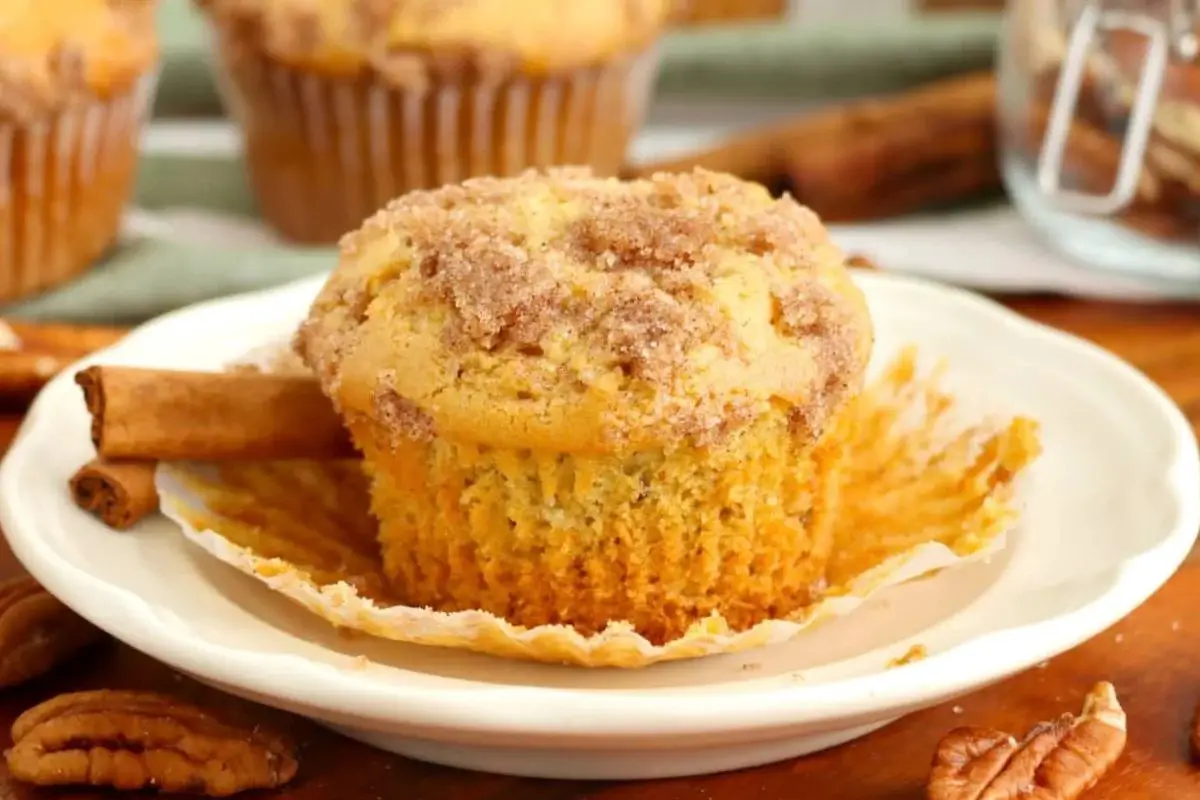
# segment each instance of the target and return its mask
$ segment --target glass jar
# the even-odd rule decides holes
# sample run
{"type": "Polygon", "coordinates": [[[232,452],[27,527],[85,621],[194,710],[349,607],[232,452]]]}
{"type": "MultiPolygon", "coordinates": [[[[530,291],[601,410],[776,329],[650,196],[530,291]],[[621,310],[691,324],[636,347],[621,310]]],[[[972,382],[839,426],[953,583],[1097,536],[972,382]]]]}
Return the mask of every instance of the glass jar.
{"type": "Polygon", "coordinates": [[[999,118],[1004,178],[1014,202],[1027,218],[1063,250],[1100,267],[1140,275],[1193,289],[1200,284],[1200,39],[1200,3],[1196,0],[1009,0],[999,62],[999,118]]]}

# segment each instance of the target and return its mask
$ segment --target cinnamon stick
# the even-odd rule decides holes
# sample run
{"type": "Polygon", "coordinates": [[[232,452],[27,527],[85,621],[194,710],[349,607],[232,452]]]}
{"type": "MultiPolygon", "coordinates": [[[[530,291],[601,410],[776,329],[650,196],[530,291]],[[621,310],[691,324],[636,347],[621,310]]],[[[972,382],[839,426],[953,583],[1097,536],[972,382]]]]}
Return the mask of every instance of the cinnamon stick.
{"type": "Polygon", "coordinates": [[[205,373],[95,365],[78,373],[75,380],[81,386],[92,421],[91,437],[100,457],[111,460],[247,460],[328,459],[352,457],[356,454],[341,420],[315,379],[301,376],[284,376],[253,372],[205,373]]]}
{"type": "MultiPolygon", "coordinates": [[[[1122,142],[1104,128],[1081,119],[1073,119],[1068,129],[1063,158],[1063,171],[1072,180],[1074,189],[1097,193],[1110,191],[1115,181],[1122,154],[1122,142]]],[[[1032,158],[1040,149],[1050,121],[1050,107],[1048,103],[1036,103],[1030,106],[1027,121],[1028,130],[1026,144],[1032,158]]],[[[1144,166],[1138,178],[1136,202],[1154,204],[1161,198],[1163,191],[1162,181],[1153,171],[1144,166]]]]}
{"type": "Polygon", "coordinates": [[[94,514],[110,527],[120,530],[127,529],[159,508],[159,499],[155,484],[155,463],[147,461],[124,461],[118,462],[94,459],[79,469],[70,480],[70,489],[73,500],[81,508],[94,514]]]}
{"type": "Polygon", "coordinates": [[[995,75],[989,71],[939,81],[895,96],[846,103],[797,118],[740,133],[711,149],[680,158],[638,166],[631,171],[634,176],[689,170],[697,166],[772,185],[783,181],[799,200],[822,216],[847,222],[900,214],[1001,188],[997,158],[995,75]],[[940,180],[939,175],[952,176],[953,180],[940,180]]]}

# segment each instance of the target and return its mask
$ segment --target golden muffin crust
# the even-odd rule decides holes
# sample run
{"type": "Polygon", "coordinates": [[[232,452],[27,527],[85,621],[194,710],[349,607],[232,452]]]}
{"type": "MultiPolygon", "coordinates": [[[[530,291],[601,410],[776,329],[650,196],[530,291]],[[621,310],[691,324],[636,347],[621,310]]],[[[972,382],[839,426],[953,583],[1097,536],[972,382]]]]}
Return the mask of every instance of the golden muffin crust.
{"type": "Polygon", "coordinates": [[[873,339],[864,299],[815,215],[789,198],[775,200],[759,185],[704,171],[630,182],[592,177],[586,170],[559,170],[509,179],[481,179],[400,197],[343,240],[341,262],[315,302],[297,338],[298,348],[347,417],[372,419],[379,436],[399,441],[441,436],[457,441],[568,452],[617,452],[652,447],[711,444],[773,410],[784,410],[807,435],[816,438],[827,420],[860,385],[873,339]]]}
{"type": "Polygon", "coordinates": [[[536,75],[556,72],[603,61],[616,54],[641,47],[653,40],[668,19],[674,0],[370,0],[197,0],[225,30],[237,31],[245,43],[289,64],[341,74],[371,68],[395,82],[409,85],[427,83],[432,73],[462,75],[481,80],[500,79],[515,71],[536,75]]]}
{"type": "Polygon", "coordinates": [[[156,0],[3,0],[0,4],[0,117],[27,121],[76,101],[118,94],[126,90],[152,67],[159,54],[155,28],[156,0]]]}

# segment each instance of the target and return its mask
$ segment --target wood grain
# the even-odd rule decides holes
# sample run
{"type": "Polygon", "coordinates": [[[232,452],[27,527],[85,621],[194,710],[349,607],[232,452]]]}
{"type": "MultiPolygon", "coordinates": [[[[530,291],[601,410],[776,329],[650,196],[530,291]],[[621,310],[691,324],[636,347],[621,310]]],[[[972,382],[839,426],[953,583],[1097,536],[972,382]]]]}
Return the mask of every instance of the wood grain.
{"type": "MultiPolygon", "coordinates": [[[[849,800],[921,800],[933,746],[946,730],[962,724],[981,724],[1019,731],[1063,711],[1077,712],[1084,692],[1098,679],[1114,682],[1129,714],[1130,744],[1114,769],[1085,800],[1131,800],[1200,797],[1200,768],[1191,764],[1188,746],[1189,722],[1200,696],[1200,618],[1193,613],[1200,601],[1200,560],[1192,558],[1162,590],[1123,622],[1074,650],[1001,684],[906,718],[856,742],[802,759],[719,776],[641,783],[546,782],[478,774],[425,765],[375,751],[340,738],[309,723],[264,709],[258,712],[287,727],[303,743],[301,776],[293,787],[270,796],[295,800],[373,800],[378,797],[436,800],[786,800],[805,798],[849,800]]],[[[1034,318],[1092,340],[1130,360],[1172,395],[1200,430],[1200,306],[1106,304],[1031,297],[1010,303],[1014,308],[1034,318]]],[[[111,644],[96,649],[60,672],[23,689],[0,695],[0,731],[21,711],[56,692],[98,687],[166,689],[203,701],[235,704],[123,646],[111,644]]],[[[99,800],[104,795],[88,792],[53,794],[9,784],[0,773],[0,797],[18,800],[99,800]]],[[[0,421],[0,444],[7,446],[18,421],[14,416],[0,421]]],[[[16,568],[6,552],[0,558],[0,570],[16,568]]]]}

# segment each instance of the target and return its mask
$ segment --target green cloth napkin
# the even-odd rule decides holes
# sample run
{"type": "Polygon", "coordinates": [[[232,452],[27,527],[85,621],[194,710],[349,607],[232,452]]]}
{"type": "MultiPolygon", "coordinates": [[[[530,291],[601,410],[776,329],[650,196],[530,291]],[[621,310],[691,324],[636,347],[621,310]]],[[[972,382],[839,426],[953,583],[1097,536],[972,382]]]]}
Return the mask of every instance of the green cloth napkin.
{"type": "MultiPolygon", "coordinates": [[[[669,35],[664,44],[658,94],[676,95],[792,97],[807,102],[897,90],[936,78],[991,65],[1000,19],[990,14],[943,14],[866,27],[762,25],[706,29],[669,35]]],[[[278,246],[238,247],[144,238],[121,244],[92,271],[67,286],[0,309],[0,313],[20,318],[82,322],[136,322],[180,306],[231,293],[275,285],[333,267],[333,249],[278,246]]],[[[158,210],[187,207],[251,216],[255,209],[240,160],[232,158],[157,154],[144,156],[134,203],[140,208],[158,210]]],[[[187,0],[166,0],[161,17],[164,63],[155,113],[160,119],[220,115],[221,108],[211,72],[203,21],[187,0]]]]}
{"type": "Polygon", "coordinates": [[[118,257],[111,258],[68,286],[3,309],[4,315],[21,319],[103,324],[131,324],[204,300],[274,286],[330,269],[334,263],[333,249],[260,248],[223,251],[191,246],[143,240],[124,246],[118,257]]]}

